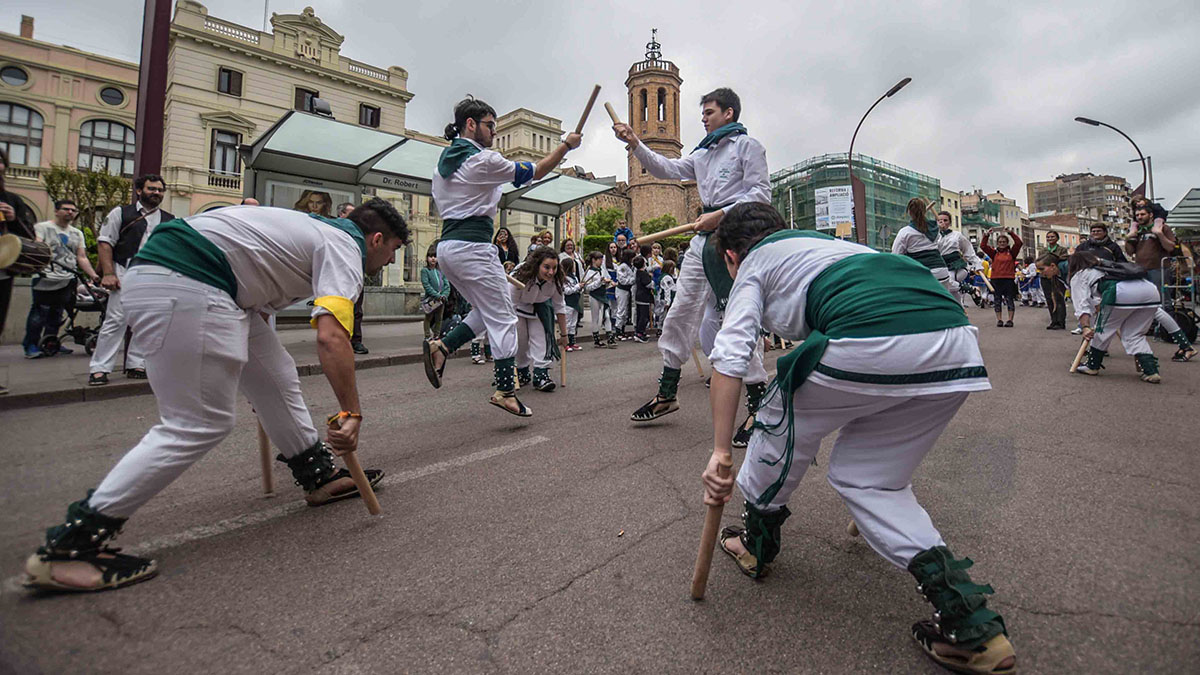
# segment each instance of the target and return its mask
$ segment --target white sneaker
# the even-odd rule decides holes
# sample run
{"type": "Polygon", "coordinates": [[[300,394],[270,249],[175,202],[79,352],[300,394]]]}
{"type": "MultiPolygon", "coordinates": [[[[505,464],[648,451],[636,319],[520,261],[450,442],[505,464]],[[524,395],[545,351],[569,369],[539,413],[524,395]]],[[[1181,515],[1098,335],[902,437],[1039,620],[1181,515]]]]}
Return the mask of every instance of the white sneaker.
{"type": "Polygon", "coordinates": [[[1083,331],[1083,329],[1082,328],[1077,326],[1076,328],[1069,332],[1073,335],[1081,335],[1083,331]]]}

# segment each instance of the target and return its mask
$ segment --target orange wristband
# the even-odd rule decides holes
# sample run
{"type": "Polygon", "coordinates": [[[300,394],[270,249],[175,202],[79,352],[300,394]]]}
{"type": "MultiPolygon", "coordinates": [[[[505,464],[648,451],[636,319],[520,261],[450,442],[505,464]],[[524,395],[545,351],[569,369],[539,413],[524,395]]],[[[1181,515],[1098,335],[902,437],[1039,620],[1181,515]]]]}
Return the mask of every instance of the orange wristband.
{"type": "Polygon", "coordinates": [[[340,426],[341,420],[349,418],[362,420],[362,414],[345,411],[341,411],[331,416],[327,419],[327,425],[332,427],[335,426],[340,426]]]}

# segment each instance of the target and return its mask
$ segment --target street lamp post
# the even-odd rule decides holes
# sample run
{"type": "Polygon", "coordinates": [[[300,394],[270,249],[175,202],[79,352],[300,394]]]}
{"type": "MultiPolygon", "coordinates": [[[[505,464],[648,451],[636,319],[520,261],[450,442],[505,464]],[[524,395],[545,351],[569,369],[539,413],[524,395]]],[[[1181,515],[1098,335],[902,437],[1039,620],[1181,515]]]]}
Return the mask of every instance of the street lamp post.
{"type": "Polygon", "coordinates": [[[1149,172],[1146,158],[1131,137],[1115,127],[1109,124],[1085,117],[1074,117],[1075,121],[1093,126],[1103,126],[1113,130],[1120,134],[1133,145],[1138,156],[1143,169],[1143,179],[1142,183],[1138,188],[1134,190],[1134,194],[1140,193],[1152,199],[1154,195],[1146,193],[1149,183],[1149,172]]]}
{"type": "Polygon", "coordinates": [[[874,102],[861,119],[853,134],[847,159],[852,191],[853,209],[856,238],[859,244],[867,245],[867,235],[865,205],[865,185],[854,175],[853,166],[853,149],[857,134],[866,118],[875,107],[886,98],[891,97],[909,83],[912,78],[905,77],[874,102]]]}

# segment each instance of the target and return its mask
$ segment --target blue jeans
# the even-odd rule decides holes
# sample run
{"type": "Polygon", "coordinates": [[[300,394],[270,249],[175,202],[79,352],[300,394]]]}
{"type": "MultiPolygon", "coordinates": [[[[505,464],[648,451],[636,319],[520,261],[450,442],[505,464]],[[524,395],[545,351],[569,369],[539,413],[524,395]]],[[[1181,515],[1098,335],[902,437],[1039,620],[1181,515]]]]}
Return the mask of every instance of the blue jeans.
{"type": "Polygon", "coordinates": [[[32,290],[33,301],[27,319],[25,336],[22,343],[25,348],[38,346],[44,335],[57,335],[63,321],[65,310],[73,304],[74,296],[73,284],[69,283],[61,289],[49,290],[32,290]]]}

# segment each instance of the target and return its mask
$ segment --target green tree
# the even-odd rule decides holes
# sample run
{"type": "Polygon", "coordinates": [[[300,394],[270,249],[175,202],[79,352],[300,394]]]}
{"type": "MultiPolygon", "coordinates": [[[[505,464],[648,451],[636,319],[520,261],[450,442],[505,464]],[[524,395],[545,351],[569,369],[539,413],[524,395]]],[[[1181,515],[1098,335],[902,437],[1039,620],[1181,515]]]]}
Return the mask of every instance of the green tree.
{"type": "Polygon", "coordinates": [[[624,219],[626,215],[625,210],[615,207],[608,207],[597,210],[586,216],[585,221],[586,232],[590,235],[596,235],[607,234],[611,236],[615,231],[616,223],[624,219]]]}
{"type": "Polygon", "coordinates": [[[129,179],[104,172],[84,169],[75,170],[63,165],[52,165],[51,169],[43,174],[42,179],[50,200],[69,199],[74,201],[79,212],[75,223],[84,233],[88,253],[94,264],[96,256],[96,239],[99,224],[109,211],[128,202],[132,193],[132,185],[129,179]]]}
{"type": "Polygon", "coordinates": [[[641,231],[644,234],[652,234],[678,225],[679,224],[676,218],[669,214],[664,214],[660,216],[640,223],[641,231]]]}

